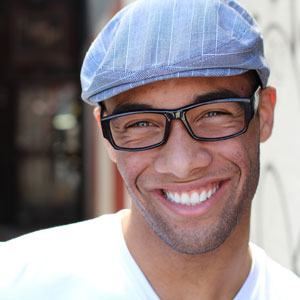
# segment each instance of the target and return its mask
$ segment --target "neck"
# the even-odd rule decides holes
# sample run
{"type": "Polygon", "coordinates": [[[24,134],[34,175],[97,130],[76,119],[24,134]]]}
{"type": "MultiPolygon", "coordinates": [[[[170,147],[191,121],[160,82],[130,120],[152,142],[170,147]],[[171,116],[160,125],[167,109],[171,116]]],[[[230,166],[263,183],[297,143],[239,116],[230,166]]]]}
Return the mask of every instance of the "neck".
{"type": "Polygon", "coordinates": [[[233,299],[245,281],[249,273],[251,266],[251,258],[248,245],[249,239],[249,226],[250,212],[246,213],[234,231],[221,246],[214,250],[204,254],[195,254],[191,255],[178,252],[174,250],[159,238],[148,225],[145,221],[143,227],[140,221],[136,224],[131,212],[127,215],[123,217],[122,224],[123,230],[126,243],[133,257],[145,275],[151,285],[161,299],[233,299]]]}

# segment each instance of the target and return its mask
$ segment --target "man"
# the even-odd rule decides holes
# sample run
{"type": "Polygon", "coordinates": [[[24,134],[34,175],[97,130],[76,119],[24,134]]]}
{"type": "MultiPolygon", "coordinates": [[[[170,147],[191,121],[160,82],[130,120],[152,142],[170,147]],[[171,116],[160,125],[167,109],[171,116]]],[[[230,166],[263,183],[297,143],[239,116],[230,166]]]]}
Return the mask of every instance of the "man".
{"type": "Polygon", "coordinates": [[[269,71],[264,60],[262,39],[256,24],[250,15],[233,0],[139,0],[125,8],[113,18],[96,39],[87,53],[82,70],[83,99],[96,106],[95,115],[102,130],[109,156],[117,165],[132,199],[131,209],[85,222],[34,233],[9,242],[0,248],[0,299],[7,299],[240,299],[300,299],[300,279],[267,257],[263,250],[249,243],[249,230],[251,202],[257,186],[259,175],[259,143],[267,140],[271,135],[276,94],[275,88],[267,86],[269,71]]]}

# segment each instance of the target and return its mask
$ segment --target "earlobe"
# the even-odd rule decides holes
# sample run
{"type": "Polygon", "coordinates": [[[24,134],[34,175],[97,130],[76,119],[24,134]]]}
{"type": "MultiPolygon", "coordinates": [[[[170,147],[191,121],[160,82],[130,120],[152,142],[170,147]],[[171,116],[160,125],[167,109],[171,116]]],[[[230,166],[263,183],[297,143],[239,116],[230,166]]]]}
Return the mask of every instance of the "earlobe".
{"type": "Polygon", "coordinates": [[[93,112],[95,118],[99,127],[101,128],[100,113],[100,108],[98,107],[96,107],[93,112]]]}
{"type": "MultiPolygon", "coordinates": [[[[108,154],[111,160],[115,163],[116,163],[116,151],[111,145],[108,140],[104,138],[104,144],[108,154]]],[[[101,111],[99,107],[96,107],[93,112],[95,118],[99,127],[100,131],[101,131],[102,126],[101,125],[101,121],[100,114],[101,116],[101,111]]]]}
{"type": "Polygon", "coordinates": [[[259,102],[258,110],[259,114],[260,126],[260,142],[265,142],[271,135],[273,127],[274,119],[274,111],[276,103],[276,89],[273,87],[268,87],[260,91],[259,96],[260,97],[259,102]]]}

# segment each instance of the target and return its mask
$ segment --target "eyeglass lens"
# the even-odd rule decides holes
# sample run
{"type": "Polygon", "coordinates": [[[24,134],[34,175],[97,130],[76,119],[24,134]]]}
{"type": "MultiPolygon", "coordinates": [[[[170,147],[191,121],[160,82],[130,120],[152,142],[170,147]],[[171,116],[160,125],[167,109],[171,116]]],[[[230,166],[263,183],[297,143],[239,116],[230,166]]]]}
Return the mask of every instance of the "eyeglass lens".
{"type": "MultiPolygon", "coordinates": [[[[191,130],[195,136],[203,138],[219,138],[229,136],[237,133],[243,130],[245,126],[245,111],[243,106],[240,102],[236,101],[234,102],[227,102],[208,104],[195,107],[186,111],[186,120],[191,130]]],[[[164,139],[167,120],[166,116],[161,113],[136,113],[117,117],[110,120],[110,130],[114,141],[117,146],[127,148],[137,148],[148,147],[159,143],[164,139]]]]}

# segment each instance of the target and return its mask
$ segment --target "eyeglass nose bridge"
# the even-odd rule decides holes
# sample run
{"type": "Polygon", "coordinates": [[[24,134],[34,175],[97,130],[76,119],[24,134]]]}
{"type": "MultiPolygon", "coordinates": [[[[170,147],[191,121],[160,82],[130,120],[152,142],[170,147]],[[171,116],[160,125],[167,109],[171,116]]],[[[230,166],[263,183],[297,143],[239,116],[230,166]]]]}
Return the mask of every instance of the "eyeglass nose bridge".
{"type": "Polygon", "coordinates": [[[185,119],[185,114],[183,110],[179,109],[180,110],[166,112],[165,114],[169,122],[171,122],[173,120],[180,120],[184,121],[185,119]]]}
{"type": "Polygon", "coordinates": [[[174,119],[178,119],[176,120],[181,119],[182,119],[183,115],[182,111],[176,111],[174,114],[174,119]]]}
{"type": "Polygon", "coordinates": [[[170,126],[172,121],[175,120],[180,120],[183,124],[189,134],[193,139],[197,140],[197,138],[192,131],[188,122],[185,115],[186,111],[184,110],[179,110],[172,112],[168,112],[164,115],[167,117],[167,124],[166,129],[167,133],[166,134],[166,138],[168,138],[170,133],[170,126]]]}

